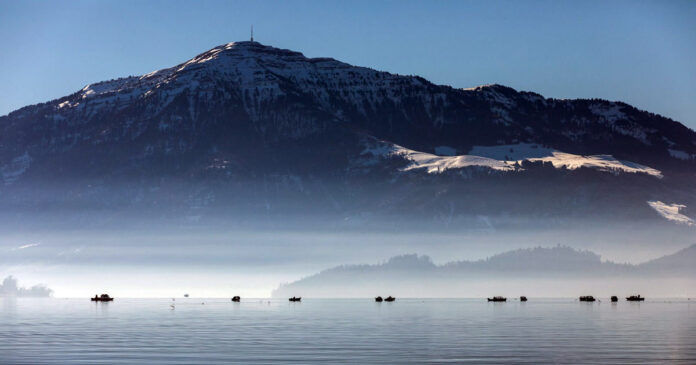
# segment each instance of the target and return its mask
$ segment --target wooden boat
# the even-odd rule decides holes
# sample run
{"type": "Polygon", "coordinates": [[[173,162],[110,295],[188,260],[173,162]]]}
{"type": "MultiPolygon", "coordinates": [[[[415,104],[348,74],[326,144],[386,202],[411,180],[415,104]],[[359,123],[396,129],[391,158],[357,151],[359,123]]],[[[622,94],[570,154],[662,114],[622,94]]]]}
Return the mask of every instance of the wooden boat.
{"type": "Polygon", "coordinates": [[[507,298],[500,296],[496,296],[492,298],[487,298],[487,301],[490,302],[506,302],[507,298]]]}
{"type": "Polygon", "coordinates": [[[288,299],[290,300],[288,301],[293,302],[299,302],[301,301],[301,297],[294,297],[294,296],[288,299]]]}
{"type": "Polygon", "coordinates": [[[106,294],[102,294],[99,296],[96,295],[92,298],[89,299],[92,301],[101,301],[105,302],[109,301],[113,301],[115,299],[106,294]]]}
{"type": "Polygon", "coordinates": [[[377,296],[375,299],[376,302],[382,302],[383,300],[384,299],[380,296],[377,296]]]}
{"type": "Polygon", "coordinates": [[[521,302],[525,302],[527,301],[527,297],[525,296],[521,296],[520,299],[521,302]]]}
{"type": "Polygon", "coordinates": [[[626,298],[627,301],[644,301],[645,299],[646,298],[639,296],[641,295],[632,295],[626,298]]]}
{"type": "Polygon", "coordinates": [[[618,302],[618,297],[616,296],[611,296],[611,302],[618,302]]]}
{"type": "Polygon", "coordinates": [[[394,302],[395,300],[395,298],[391,296],[389,296],[383,300],[386,302],[394,302]]]}
{"type": "Polygon", "coordinates": [[[579,299],[579,301],[586,302],[594,302],[596,299],[592,296],[580,296],[579,299]]]}
{"type": "Polygon", "coordinates": [[[232,297],[231,301],[234,302],[240,302],[241,299],[240,296],[235,296],[233,297],[232,297]]]}

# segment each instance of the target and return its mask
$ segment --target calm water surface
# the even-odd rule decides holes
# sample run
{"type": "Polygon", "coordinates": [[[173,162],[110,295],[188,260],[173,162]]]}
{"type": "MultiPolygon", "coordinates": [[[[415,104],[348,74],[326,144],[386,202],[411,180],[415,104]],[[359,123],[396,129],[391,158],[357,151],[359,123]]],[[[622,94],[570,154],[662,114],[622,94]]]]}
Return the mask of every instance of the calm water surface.
{"type": "Polygon", "coordinates": [[[152,363],[167,364],[282,363],[524,363],[528,364],[551,363],[667,363],[696,364],[696,302],[684,300],[656,300],[639,303],[620,302],[582,303],[569,299],[533,299],[528,302],[489,303],[480,299],[399,299],[393,303],[376,303],[369,299],[332,300],[305,299],[300,303],[291,303],[284,300],[244,300],[234,304],[227,299],[117,299],[112,303],[94,303],[86,299],[0,299],[0,364],[130,364],[152,363]]]}

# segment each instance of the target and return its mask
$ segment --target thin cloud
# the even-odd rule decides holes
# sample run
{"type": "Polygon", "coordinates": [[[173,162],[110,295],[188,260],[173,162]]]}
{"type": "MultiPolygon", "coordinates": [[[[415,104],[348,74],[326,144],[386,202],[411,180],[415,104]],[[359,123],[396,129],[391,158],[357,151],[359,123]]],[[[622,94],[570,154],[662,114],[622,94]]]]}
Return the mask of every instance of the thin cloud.
{"type": "Polygon", "coordinates": [[[21,245],[23,246],[19,246],[14,250],[19,250],[28,248],[35,247],[40,245],[40,243],[30,243],[32,244],[21,245]]]}

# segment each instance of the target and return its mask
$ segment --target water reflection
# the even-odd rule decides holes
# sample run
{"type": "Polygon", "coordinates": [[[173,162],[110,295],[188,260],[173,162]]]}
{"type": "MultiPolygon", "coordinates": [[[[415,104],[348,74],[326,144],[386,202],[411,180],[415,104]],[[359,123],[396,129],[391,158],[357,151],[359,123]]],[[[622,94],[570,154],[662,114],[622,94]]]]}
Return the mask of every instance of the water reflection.
{"type": "Polygon", "coordinates": [[[141,300],[117,298],[114,302],[91,302],[87,299],[18,299],[4,298],[0,315],[0,363],[34,364],[111,363],[209,364],[294,362],[341,363],[430,363],[434,362],[513,363],[605,363],[619,361],[625,363],[666,362],[696,364],[696,308],[687,301],[650,301],[642,303],[581,303],[573,299],[532,299],[528,302],[489,303],[480,299],[400,299],[392,303],[376,303],[373,298],[337,300],[325,300],[305,298],[301,301],[245,299],[239,304],[225,299],[159,299],[141,300]]]}

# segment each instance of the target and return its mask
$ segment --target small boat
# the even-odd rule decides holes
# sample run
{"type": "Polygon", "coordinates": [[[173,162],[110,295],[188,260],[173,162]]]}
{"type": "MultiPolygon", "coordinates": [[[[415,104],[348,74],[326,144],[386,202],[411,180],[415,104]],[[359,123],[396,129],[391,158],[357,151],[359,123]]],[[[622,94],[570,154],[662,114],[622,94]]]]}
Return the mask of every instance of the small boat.
{"type": "Polygon", "coordinates": [[[381,296],[377,296],[375,299],[376,302],[383,302],[383,298],[381,296]]]}
{"type": "Polygon", "coordinates": [[[586,302],[594,302],[596,299],[592,296],[580,296],[579,299],[579,301],[586,302]]]}
{"type": "Polygon", "coordinates": [[[626,298],[627,301],[644,301],[645,299],[646,298],[639,296],[641,295],[632,295],[626,298]]]}
{"type": "Polygon", "coordinates": [[[391,296],[389,296],[383,300],[386,302],[394,302],[395,300],[395,298],[391,296]]]}
{"type": "Polygon", "coordinates": [[[618,297],[616,296],[611,296],[611,302],[618,302],[618,297]]]}
{"type": "Polygon", "coordinates": [[[520,299],[521,302],[525,302],[527,301],[527,297],[525,296],[521,296],[520,299]]]}
{"type": "Polygon", "coordinates": [[[490,302],[506,302],[507,300],[507,298],[500,296],[496,296],[492,298],[487,298],[487,301],[490,302]]]}
{"type": "Polygon", "coordinates": [[[184,294],[184,297],[187,298],[189,297],[189,294],[184,294]]]}
{"type": "Polygon", "coordinates": [[[294,296],[288,299],[290,300],[288,301],[293,302],[299,302],[301,301],[301,297],[294,297],[294,296]]]}
{"type": "Polygon", "coordinates": [[[89,299],[92,301],[101,301],[105,302],[109,301],[113,301],[115,299],[106,294],[102,294],[99,296],[96,295],[92,298],[89,299]]]}
{"type": "Polygon", "coordinates": [[[234,302],[240,302],[241,299],[240,296],[235,296],[233,297],[232,297],[231,301],[234,302]]]}

